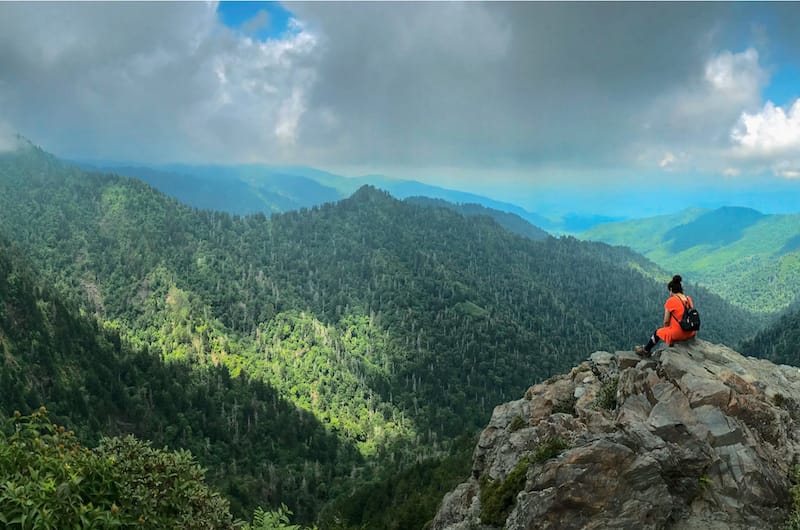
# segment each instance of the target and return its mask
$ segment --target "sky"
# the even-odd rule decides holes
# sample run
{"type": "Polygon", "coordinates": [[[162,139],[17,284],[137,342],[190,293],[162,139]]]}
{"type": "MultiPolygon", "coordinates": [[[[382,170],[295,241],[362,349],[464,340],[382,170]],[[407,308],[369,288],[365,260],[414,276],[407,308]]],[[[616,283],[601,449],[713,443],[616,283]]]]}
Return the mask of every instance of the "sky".
{"type": "Polygon", "coordinates": [[[770,209],[799,209],[786,201],[800,198],[800,31],[800,3],[698,3],[342,2],[0,3],[0,150],[11,148],[15,131],[63,158],[144,162],[301,164],[351,176],[375,174],[414,179],[532,205],[578,197],[601,206],[624,192],[645,210],[649,200],[687,202],[686,197],[723,189],[753,202],[754,190],[772,196],[770,209]]]}

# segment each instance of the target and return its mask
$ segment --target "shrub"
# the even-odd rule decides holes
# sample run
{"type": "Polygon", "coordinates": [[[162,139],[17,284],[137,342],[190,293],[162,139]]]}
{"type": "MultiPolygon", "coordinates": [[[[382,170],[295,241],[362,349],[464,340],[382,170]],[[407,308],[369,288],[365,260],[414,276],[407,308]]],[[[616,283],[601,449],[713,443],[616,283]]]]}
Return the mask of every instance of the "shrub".
{"type": "MultiPolygon", "coordinates": [[[[243,530],[310,530],[305,527],[290,524],[290,517],[293,513],[283,503],[277,510],[268,512],[265,511],[259,507],[255,510],[253,524],[251,525],[245,525],[243,530]]],[[[317,530],[314,526],[311,530],[317,530]]]]}
{"type": "Polygon", "coordinates": [[[530,456],[530,463],[534,464],[543,462],[551,458],[553,458],[561,454],[561,453],[570,446],[562,437],[555,436],[545,440],[537,446],[537,447],[530,456]]]}
{"type": "Polygon", "coordinates": [[[93,451],[82,447],[72,432],[51,423],[43,407],[27,417],[18,412],[0,428],[0,524],[9,529],[116,528],[134,527],[144,529],[176,528],[194,530],[235,528],[227,501],[203,483],[204,472],[194,461],[190,453],[184,451],[172,452],[154,449],[149,444],[131,437],[103,439],[99,447],[93,451]]]}
{"type": "Polygon", "coordinates": [[[569,414],[575,416],[575,406],[577,402],[577,398],[572,395],[568,399],[561,401],[557,402],[553,405],[552,412],[555,413],[562,413],[569,414]]]}
{"type": "Polygon", "coordinates": [[[792,510],[784,526],[784,530],[800,530],[800,465],[795,465],[793,469],[790,477],[792,484],[790,491],[792,499],[792,510]]]}
{"type": "Polygon", "coordinates": [[[516,500],[516,496],[523,489],[526,479],[529,462],[527,457],[523,457],[515,467],[507,476],[505,480],[490,480],[484,477],[481,483],[480,499],[481,505],[480,519],[482,523],[503,526],[516,500]]]}
{"type": "Polygon", "coordinates": [[[617,406],[618,377],[613,377],[604,382],[599,391],[596,400],[596,405],[607,410],[614,410],[617,406]]]}
{"type": "Polygon", "coordinates": [[[509,426],[509,431],[514,432],[526,426],[526,421],[520,416],[518,415],[514,417],[509,426]]]}
{"type": "Polygon", "coordinates": [[[484,476],[481,480],[480,500],[481,506],[480,517],[481,523],[499,526],[503,526],[516,501],[516,497],[524,487],[530,465],[543,462],[558,455],[569,446],[561,437],[553,437],[541,442],[532,453],[522,458],[511,472],[506,476],[505,480],[490,480],[484,476]]]}

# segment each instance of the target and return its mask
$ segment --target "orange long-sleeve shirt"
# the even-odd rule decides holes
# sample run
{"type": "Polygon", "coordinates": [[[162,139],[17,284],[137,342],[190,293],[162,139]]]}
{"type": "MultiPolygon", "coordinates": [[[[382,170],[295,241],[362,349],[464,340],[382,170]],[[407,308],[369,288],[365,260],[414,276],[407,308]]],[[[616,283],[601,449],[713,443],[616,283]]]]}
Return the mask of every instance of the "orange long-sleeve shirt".
{"type": "MultiPolygon", "coordinates": [[[[697,331],[685,331],[680,327],[679,322],[683,316],[684,310],[684,305],[681,299],[676,294],[668,298],[665,303],[665,308],[670,314],[670,321],[668,326],[660,328],[656,332],[659,338],[671,346],[674,342],[687,340],[696,336],[697,331]]],[[[690,296],[685,296],[690,306],[693,307],[693,302],[690,296]]]]}

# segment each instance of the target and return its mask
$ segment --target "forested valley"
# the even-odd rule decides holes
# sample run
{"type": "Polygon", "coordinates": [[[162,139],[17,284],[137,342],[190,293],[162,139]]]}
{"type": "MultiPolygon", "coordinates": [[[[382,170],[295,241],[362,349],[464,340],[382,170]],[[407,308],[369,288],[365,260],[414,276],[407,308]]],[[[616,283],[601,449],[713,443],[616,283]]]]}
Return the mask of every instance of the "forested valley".
{"type": "MultiPolygon", "coordinates": [[[[669,274],[631,250],[568,238],[533,240],[511,233],[486,216],[463,216],[450,209],[406,203],[366,186],[344,201],[282,214],[241,217],[184,206],[139,181],[121,176],[85,172],[32,146],[0,156],[0,347],[3,414],[28,413],[42,405],[90,445],[105,435],[131,434],[171,449],[188,449],[208,471],[208,481],[227,495],[234,515],[245,517],[257,507],[288,505],[303,523],[319,522],[322,528],[420,528],[431,518],[442,495],[466,475],[474,433],[485,424],[495,404],[520,397],[527,387],[574,365],[595,350],[631,349],[660,325],[669,274]]],[[[753,336],[764,322],[698,286],[687,286],[703,315],[703,338],[734,345],[753,336]]]]}
{"type": "Polygon", "coordinates": [[[741,351],[749,355],[767,359],[773,362],[795,366],[800,366],[800,301],[793,304],[790,308],[783,312],[775,322],[761,330],[753,337],[744,341],[740,347],[741,351]]]}

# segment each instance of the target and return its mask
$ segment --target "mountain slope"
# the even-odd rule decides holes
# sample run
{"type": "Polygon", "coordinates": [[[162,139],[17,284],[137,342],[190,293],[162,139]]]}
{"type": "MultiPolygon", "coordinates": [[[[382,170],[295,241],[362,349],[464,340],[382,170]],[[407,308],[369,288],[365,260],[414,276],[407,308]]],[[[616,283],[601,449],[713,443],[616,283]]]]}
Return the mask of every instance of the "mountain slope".
{"type": "MultiPolygon", "coordinates": [[[[664,295],[662,287],[629,268],[636,256],[619,249],[567,239],[532,242],[513,236],[488,219],[462,217],[446,210],[410,206],[368,187],[339,204],[274,217],[272,221],[260,216],[237,219],[222,214],[189,210],[136,181],[78,171],[40,152],[5,166],[2,222],[27,246],[39,265],[66,287],[90,297],[97,312],[140,332],[158,325],[146,308],[160,269],[178,289],[197,296],[198,309],[218,319],[233,339],[245,339],[284,311],[307,311],[322,323],[342,329],[347,319],[367,317],[370,324],[389,334],[381,349],[384,376],[390,379],[405,410],[451,431],[466,416],[475,416],[531,376],[528,352],[551,350],[535,363],[540,377],[551,374],[577,346],[605,345],[618,347],[640,339],[657,321],[664,295]],[[458,365],[470,373],[517,374],[520,367],[529,372],[496,387],[457,372],[458,365]],[[516,369],[505,372],[497,365],[509,362],[516,369]],[[468,390],[454,395],[447,387],[468,390]]],[[[710,315],[704,325],[709,337],[734,341],[744,337],[726,335],[737,331],[710,315]]],[[[697,293],[698,303],[712,309],[712,298],[697,293]]]]}
{"type": "MultiPolygon", "coordinates": [[[[303,166],[239,165],[192,165],[172,164],[153,168],[140,166],[113,164],[94,165],[86,163],[80,166],[87,171],[109,172],[143,180],[157,189],[191,206],[222,211],[233,214],[272,213],[310,207],[346,198],[364,185],[371,185],[387,191],[399,199],[420,196],[461,204],[477,204],[487,208],[515,215],[536,226],[561,227],[558,222],[528,211],[516,205],[492,199],[479,195],[408,180],[394,179],[376,175],[350,178],[303,166]]],[[[586,223],[592,225],[602,222],[603,218],[569,216],[563,221],[567,225],[586,223]]]]}
{"type": "MultiPolygon", "coordinates": [[[[494,405],[574,363],[585,349],[626,347],[643,340],[660,321],[667,275],[630,250],[568,238],[533,241],[512,234],[487,217],[465,217],[447,209],[415,206],[368,186],[336,204],[278,215],[241,217],[188,208],[137,180],[84,172],[36,149],[0,157],[0,226],[21,246],[39,270],[75,301],[116,329],[132,344],[149,349],[166,360],[198,367],[226,366],[232,375],[270,382],[281,397],[308,412],[346,447],[356,446],[364,461],[342,459],[358,480],[372,478],[379,467],[390,473],[417,459],[436,455],[450,440],[482,424],[494,405]]],[[[704,316],[703,336],[736,343],[756,331],[753,319],[700,288],[690,290],[704,316]]],[[[327,500],[351,484],[326,482],[307,494],[327,500]]],[[[264,470],[265,460],[254,460],[255,469],[264,470]]]]}
{"type": "Polygon", "coordinates": [[[161,170],[146,167],[126,166],[103,167],[104,171],[137,178],[188,205],[198,208],[218,210],[240,215],[280,212],[309,207],[338,200],[344,197],[336,189],[320,184],[316,180],[299,175],[283,172],[264,166],[204,166],[170,165],[161,170]]]}
{"type": "Polygon", "coordinates": [[[445,497],[431,526],[435,530],[474,528],[506,528],[510,530],[557,528],[729,529],[782,528],[791,510],[795,459],[800,447],[800,416],[797,405],[800,401],[800,374],[796,368],[776,366],[766,361],[747,358],[723,346],[697,339],[666,348],[644,361],[631,352],[596,352],[569,372],[529,388],[522,399],[498,406],[475,447],[471,476],[445,497]]]}
{"type": "Polygon", "coordinates": [[[705,285],[735,305],[757,313],[768,314],[785,309],[800,293],[800,214],[788,215],[765,215],[750,209],[729,207],[710,211],[702,210],[688,210],[678,214],[598,226],[582,234],[582,238],[628,246],[648,257],[662,267],[705,285]]]}
{"type": "Polygon", "coordinates": [[[79,432],[85,445],[95,445],[101,436],[133,434],[162,446],[190,450],[209,471],[209,480],[230,495],[239,516],[251,513],[256,504],[276,506],[285,501],[301,514],[313,514],[324,494],[318,485],[340,481],[361,461],[358,452],[330,434],[315,419],[279,397],[275,390],[259,381],[232,377],[226,367],[210,365],[203,367],[176,361],[165,364],[155,355],[131,347],[113,326],[101,326],[93,319],[79,314],[78,308],[64,302],[59,294],[41,281],[22,256],[0,236],[0,387],[0,415],[9,416],[15,410],[26,412],[46,405],[52,419],[79,432]]]}
{"type": "Polygon", "coordinates": [[[427,197],[417,196],[405,198],[405,202],[421,206],[447,208],[457,212],[465,216],[476,216],[483,215],[491,218],[501,226],[513,233],[534,240],[541,240],[551,236],[547,232],[531,224],[517,215],[510,213],[485,207],[479,204],[472,203],[460,204],[456,204],[448,202],[442,199],[432,199],[427,197]]]}
{"type": "Polygon", "coordinates": [[[740,347],[742,351],[750,355],[771,360],[772,362],[796,366],[800,365],[800,309],[796,303],[793,308],[782,315],[776,322],[760,331],[751,339],[744,342],[740,347]]]}

